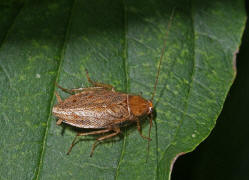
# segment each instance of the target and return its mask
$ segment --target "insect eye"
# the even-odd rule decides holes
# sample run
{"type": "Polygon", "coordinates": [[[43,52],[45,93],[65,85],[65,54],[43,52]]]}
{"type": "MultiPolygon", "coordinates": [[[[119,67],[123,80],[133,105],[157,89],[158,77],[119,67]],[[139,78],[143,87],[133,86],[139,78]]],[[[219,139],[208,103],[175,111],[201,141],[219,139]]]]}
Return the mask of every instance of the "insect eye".
{"type": "Polygon", "coordinates": [[[152,113],[152,107],[149,107],[149,113],[152,113]]]}

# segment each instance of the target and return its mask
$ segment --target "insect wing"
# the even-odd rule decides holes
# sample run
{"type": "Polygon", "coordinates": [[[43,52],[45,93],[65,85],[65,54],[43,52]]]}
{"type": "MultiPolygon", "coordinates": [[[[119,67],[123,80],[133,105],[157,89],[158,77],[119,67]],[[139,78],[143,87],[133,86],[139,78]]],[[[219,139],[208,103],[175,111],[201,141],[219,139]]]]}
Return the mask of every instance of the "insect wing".
{"type": "Polygon", "coordinates": [[[77,127],[84,128],[104,128],[118,124],[119,124],[128,119],[125,117],[129,117],[129,113],[127,103],[127,94],[105,90],[90,90],[88,91],[84,91],[75,95],[70,96],[62,102],[55,106],[57,110],[55,114],[57,113],[57,117],[63,119],[63,122],[77,127]]]}

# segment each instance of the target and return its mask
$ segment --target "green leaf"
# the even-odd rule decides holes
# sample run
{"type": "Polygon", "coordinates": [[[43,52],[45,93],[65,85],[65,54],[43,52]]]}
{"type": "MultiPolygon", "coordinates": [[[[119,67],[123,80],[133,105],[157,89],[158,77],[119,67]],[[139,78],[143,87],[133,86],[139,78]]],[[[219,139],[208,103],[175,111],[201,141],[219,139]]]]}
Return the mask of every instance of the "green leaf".
{"type": "Polygon", "coordinates": [[[249,62],[248,60],[249,56],[249,22],[247,18],[246,25],[239,51],[236,58],[237,74],[235,81],[230,89],[222,110],[216,123],[215,127],[207,139],[198,146],[193,152],[181,157],[176,162],[172,174],[172,179],[177,180],[185,179],[198,180],[222,179],[247,180],[249,176],[248,168],[249,164],[248,157],[245,156],[249,150],[249,143],[243,143],[248,141],[249,133],[248,129],[249,123],[248,118],[249,96],[249,70],[248,72],[249,62]]]}
{"type": "MultiPolygon", "coordinates": [[[[234,55],[239,46],[245,19],[243,1],[231,1],[214,0],[206,2],[194,1],[166,1],[162,0],[146,1],[113,1],[109,0],[89,1],[62,0],[57,2],[48,0],[40,2],[18,2],[0,3],[0,116],[0,175],[1,179],[169,179],[174,159],[180,154],[191,151],[202,141],[206,138],[212,129],[221,110],[227,93],[235,76],[235,68],[233,63],[234,55]],[[170,31],[167,38],[167,46],[159,78],[158,87],[154,101],[157,114],[153,124],[151,145],[148,162],[146,164],[147,150],[147,142],[139,136],[135,126],[123,129],[123,135],[113,141],[98,145],[92,158],[88,157],[95,137],[82,137],[80,142],[74,148],[68,157],[66,153],[76,133],[75,129],[68,126],[62,127],[56,126],[56,121],[51,112],[52,106],[56,103],[54,93],[56,89],[64,99],[69,96],[55,88],[55,82],[68,89],[89,86],[83,70],[88,69],[90,77],[95,81],[111,84],[118,90],[134,94],[140,94],[147,99],[151,98],[161,51],[163,47],[166,31],[170,31]],[[166,28],[173,10],[175,11],[170,30],[166,28]]],[[[143,123],[143,135],[148,133],[148,120],[143,123]]]]}

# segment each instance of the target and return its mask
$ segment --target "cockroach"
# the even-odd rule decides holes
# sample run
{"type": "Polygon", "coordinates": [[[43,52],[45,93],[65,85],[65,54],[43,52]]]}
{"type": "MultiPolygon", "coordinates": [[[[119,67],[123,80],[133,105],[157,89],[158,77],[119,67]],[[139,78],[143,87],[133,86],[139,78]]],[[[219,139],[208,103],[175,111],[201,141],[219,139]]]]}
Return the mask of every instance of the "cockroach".
{"type": "Polygon", "coordinates": [[[97,143],[113,137],[121,133],[120,128],[125,125],[133,123],[136,123],[138,132],[142,138],[148,140],[148,147],[149,149],[150,135],[152,124],[153,116],[152,116],[154,107],[152,102],[155,95],[162,61],[166,46],[166,40],[173,15],[174,10],[173,9],[167,28],[166,35],[160,57],[154,89],[151,99],[147,100],[138,95],[128,94],[116,91],[111,85],[92,81],[86,69],[86,75],[89,83],[92,84],[92,87],[73,89],[66,89],[56,84],[58,88],[72,95],[64,100],[63,101],[56,91],[55,93],[58,103],[52,109],[53,114],[58,118],[57,125],[61,125],[63,123],[76,127],[91,130],[88,132],[79,132],[75,137],[67,153],[68,154],[70,153],[75,143],[78,136],[94,135],[96,134],[109,133],[107,134],[96,139],[96,140],[92,147],[90,156],[92,156],[97,143]],[[140,122],[145,117],[150,117],[149,135],[147,137],[142,134],[140,122]]]}

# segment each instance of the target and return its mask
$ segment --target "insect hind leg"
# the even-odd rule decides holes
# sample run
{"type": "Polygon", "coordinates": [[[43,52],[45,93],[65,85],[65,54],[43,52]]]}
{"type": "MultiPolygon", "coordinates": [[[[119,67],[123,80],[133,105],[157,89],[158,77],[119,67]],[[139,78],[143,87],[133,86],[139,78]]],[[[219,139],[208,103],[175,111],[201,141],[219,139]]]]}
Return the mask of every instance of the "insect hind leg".
{"type": "Polygon", "coordinates": [[[73,147],[76,143],[75,143],[78,136],[82,136],[91,135],[105,133],[110,131],[113,129],[102,129],[104,130],[100,130],[84,133],[79,133],[77,134],[72,142],[72,143],[67,153],[67,155],[69,155],[73,147]]]}
{"type": "Polygon", "coordinates": [[[98,142],[111,138],[119,134],[120,132],[120,128],[116,128],[112,130],[116,131],[115,132],[108,135],[103,136],[97,139],[93,145],[92,148],[90,155],[91,158],[93,154],[93,153],[98,142]]]}
{"type": "Polygon", "coordinates": [[[58,102],[61,103],[62,101],[62,100],[58,93],[56,91],[55,93],[56,97],[58,102]]]}

